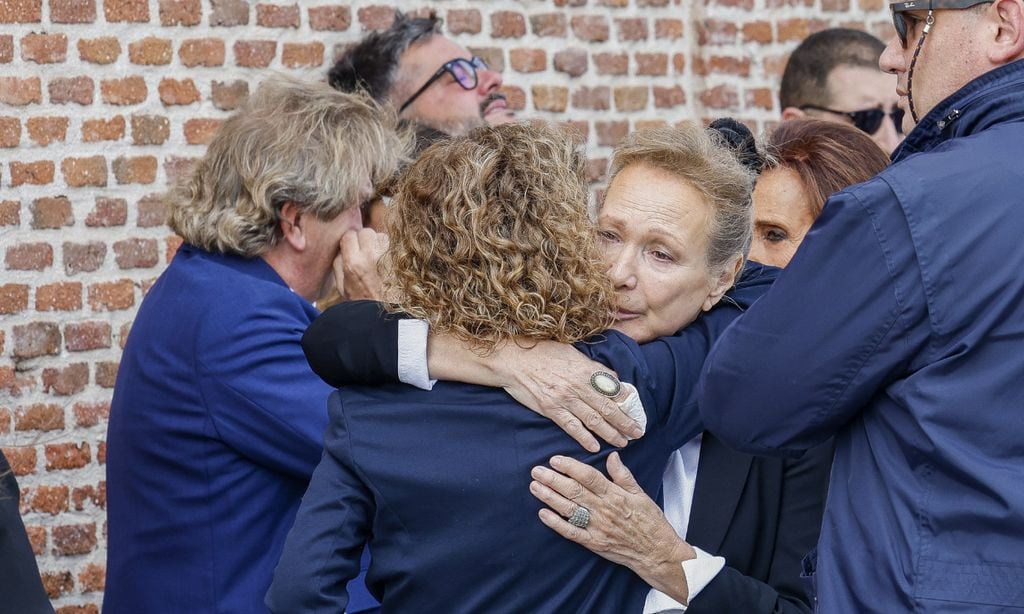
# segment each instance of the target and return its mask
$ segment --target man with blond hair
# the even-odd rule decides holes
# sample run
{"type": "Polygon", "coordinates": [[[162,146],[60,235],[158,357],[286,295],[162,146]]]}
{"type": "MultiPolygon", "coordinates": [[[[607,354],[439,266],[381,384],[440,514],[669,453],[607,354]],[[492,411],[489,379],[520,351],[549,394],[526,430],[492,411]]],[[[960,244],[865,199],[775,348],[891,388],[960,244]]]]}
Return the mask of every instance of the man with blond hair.
{"type": "Polygon", "coordinates": [[[170,265],[148,292],[135,320],[123,354],[112,403],[108,434],[107,478],[109,538],[105,612],[259,612],[286,534],[321,453],[329,388],[310,371],[299,344],[302,333],[318,312],[312,302],[335,285],[333,267],[343,232],[361,228],[360,204],[371,196],[374,184],[392,173],[408,147],[394,117],[365,96],[340,93],[324,85],[277,77],[261,84],[245,107],[225,122],[187,183],[171,195],[170,227],[185,239],[170,265]]]}

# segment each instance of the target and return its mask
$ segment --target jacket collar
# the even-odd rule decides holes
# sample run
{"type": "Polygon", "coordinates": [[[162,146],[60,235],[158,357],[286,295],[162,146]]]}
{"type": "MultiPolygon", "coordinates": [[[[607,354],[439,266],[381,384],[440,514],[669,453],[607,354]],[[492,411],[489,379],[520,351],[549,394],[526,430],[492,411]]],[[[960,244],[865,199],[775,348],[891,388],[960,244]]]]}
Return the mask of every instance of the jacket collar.
{"type": "Polygon", "coordinates": [[[966,136],[979,132],[995,124],[1024,119],[1024,60],[1018,60],[987,72],[973,80],[940,103],[927,114],[910,133],[893,155],[894,163],[913,154],[930,150],[949,139],[966,136]]]}

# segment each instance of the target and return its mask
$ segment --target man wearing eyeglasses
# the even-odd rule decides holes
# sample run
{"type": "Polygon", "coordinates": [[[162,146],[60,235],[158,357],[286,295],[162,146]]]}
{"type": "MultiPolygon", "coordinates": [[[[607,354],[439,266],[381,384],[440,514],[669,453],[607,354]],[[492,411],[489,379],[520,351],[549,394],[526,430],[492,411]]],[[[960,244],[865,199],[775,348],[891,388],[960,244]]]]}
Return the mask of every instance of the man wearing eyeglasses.
{"type": "Polygon", "coordinates": [[[780,87],[780,99],[783,121],[809,116],[853,125],[869,135],[887,153],[891,153],[904,138],[901,124],[903,112],[898,106],[894,78],[878,69],[878,59],[884,47],[883,42],[863,31],[843,28],[832,28],[813,34],[803,41],[792,53],[785,68],[780,87]]]}

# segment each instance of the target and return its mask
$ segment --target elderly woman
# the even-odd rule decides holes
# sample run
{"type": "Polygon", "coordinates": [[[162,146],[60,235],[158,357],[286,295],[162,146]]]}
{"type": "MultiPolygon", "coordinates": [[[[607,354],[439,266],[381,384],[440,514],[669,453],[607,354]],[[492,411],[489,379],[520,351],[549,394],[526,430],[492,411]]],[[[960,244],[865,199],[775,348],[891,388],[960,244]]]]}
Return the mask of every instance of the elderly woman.
{"type": "MultiPolygon", "coordinates": [[[[707,433],[674,451],[664,477],[664,502],[671,529],[652,500],[636,488],[634,507],[647,504],[625,543],[615,540],[607,509],[599,509],[587,531],[564,523],[577,506],[551,489],[562,485],[557,475],[545,469],[534,470],[538,481],[530,489],[561,516],[542,511],[541,520],[612,560],[629,566],[654,587],[674,596],[650,591],[643,611],[664,611],[687,603],[695,611],[807,611],[809,607],[799,582],[799,560],[816,541],[828,471],[827,447],[792,462],[733,453],[707,433]],[[670,544],[676,550],[666,558],[660,544],[670,544]],[[698,548],[676,537],[677,532],[698,548]]],[[[683,329],[679,335],[656,342],[701,363],[707,346],[687,342],[713,318],[734,318],[740,305],[733,302],[766,276],[760,265],[751,265],[737,287],[718,303],[737,273],[751,234],[750,175],[713,135],[692,127],[645,131],[629,136],[614,153],[609,187],[597,219],[598,241],[617,294],[614,328],[644,343],[683,329]]],[[[490,359],[477,359],[440,334],[431,334],[430,367],[434,376],[507,386],[512,394],[533,407],[547,382],[563,383],[528,366],[535,353],[553,349],[544,345],[531,351],[505,346],[490,359]],[[541,380],[540,386],[506,383],[515,377],[541,380]]],[[[334,384],[367,376],[356,364],[390,364],[403,371],[402,358],[352,357],[360,350],[349,340],[355,329],[369,325],[353,304],[325,313],[308,331],[303,342],[315,370],[334,384]]],[[[696,380],[692,372],[678,372],[674,385],[689,392],[696,380]]],[[[560,456],[552,464],[564,470],[587,466],[560,456]]],[[[693,398],[685,396],[675,411],[694,411],[693,398]]],[[[588,466],[587,479],[597,479],[597,471],[588,466]]],[[[624,470],[614,454],[610,465],[624,470]]],[[[570,371],[576,367],[567,360],[564,364],[570,371]]]]}
{"type": "Polygon", "coordinates": [[[785,267],[820,213],[829,196],[847,187],[866,181],[885,169],[889,159],[867,134],[862,131],[840,123],[811,119],[798,119],[782,123],[773,133],[766,144],[767,164],[754,189],[755,232],[750,252],[750,259],[773,266],[785,267]]]}

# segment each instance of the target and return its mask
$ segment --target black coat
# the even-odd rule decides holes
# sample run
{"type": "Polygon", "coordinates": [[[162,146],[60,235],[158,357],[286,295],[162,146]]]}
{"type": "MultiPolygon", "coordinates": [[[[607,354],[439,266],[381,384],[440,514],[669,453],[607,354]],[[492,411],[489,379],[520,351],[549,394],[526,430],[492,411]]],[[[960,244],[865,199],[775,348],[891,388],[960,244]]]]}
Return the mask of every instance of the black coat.
{"type": "Polygon", "coordinates": [[[24,614],[45,613],[52,613],[53,609],[42,586],[38,569],[19,511],[19,490],[7,460],[0,451],[0,613],[24,614]]]}

